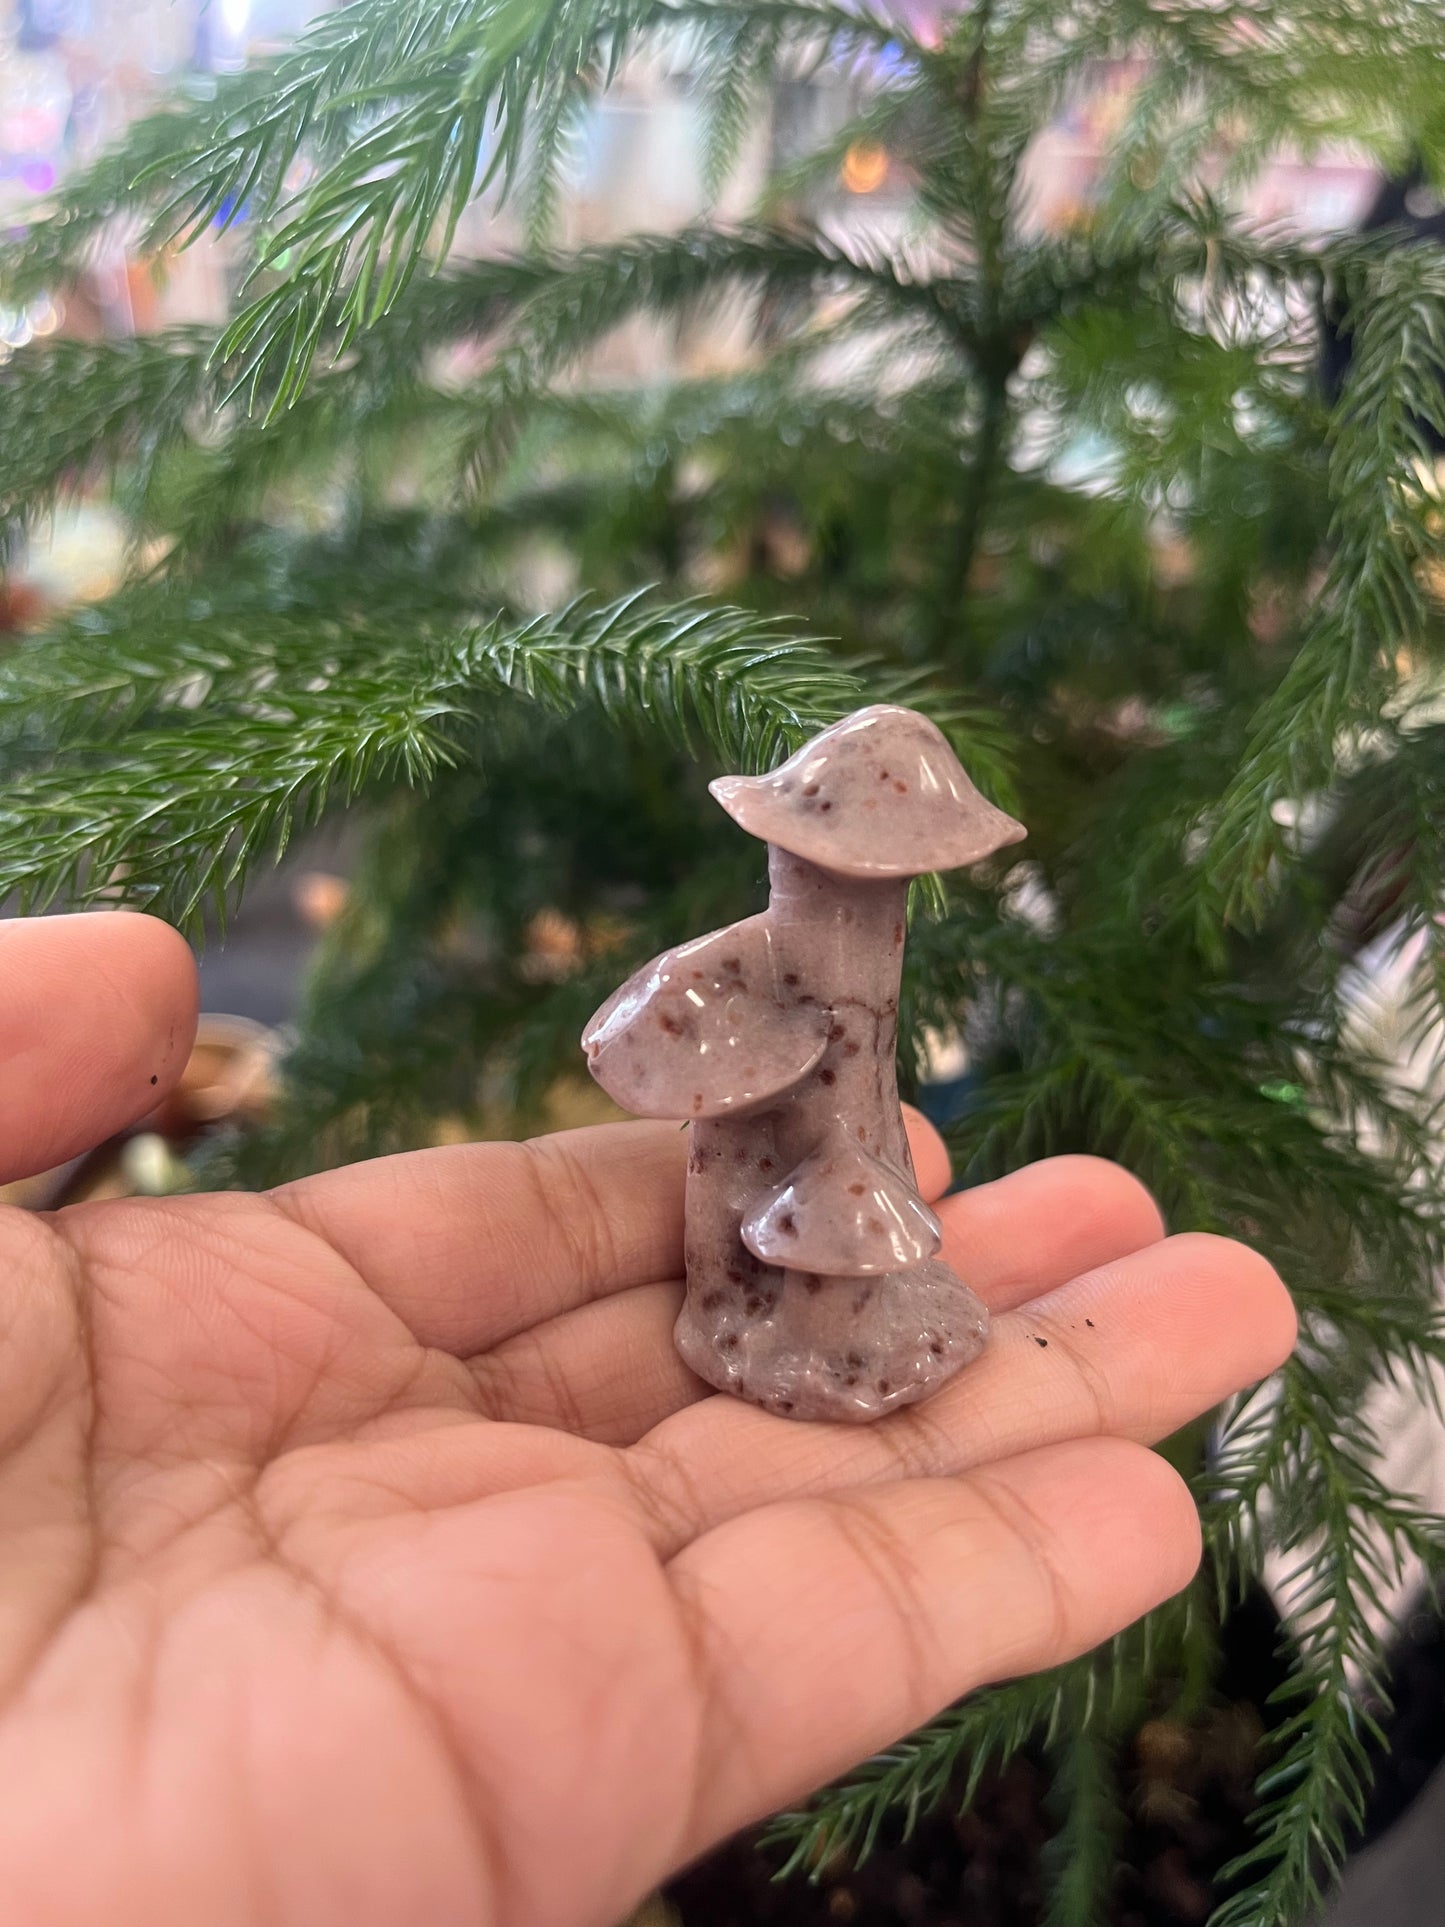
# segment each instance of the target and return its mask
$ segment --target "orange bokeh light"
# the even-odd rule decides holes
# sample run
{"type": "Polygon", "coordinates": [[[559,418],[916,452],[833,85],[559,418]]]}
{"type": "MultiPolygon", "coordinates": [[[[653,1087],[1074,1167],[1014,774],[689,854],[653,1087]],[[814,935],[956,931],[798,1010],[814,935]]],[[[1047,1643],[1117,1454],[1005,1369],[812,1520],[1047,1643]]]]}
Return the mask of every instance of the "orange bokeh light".
{"type": "Polygon", "coordinates": [[[849,147],[844,157],[840,172],[842,184],[849,192],[862,195],[871,193],[881,186],[888,172],[889,158],[886,149],[875,143],[860,141],[849,147]]]}

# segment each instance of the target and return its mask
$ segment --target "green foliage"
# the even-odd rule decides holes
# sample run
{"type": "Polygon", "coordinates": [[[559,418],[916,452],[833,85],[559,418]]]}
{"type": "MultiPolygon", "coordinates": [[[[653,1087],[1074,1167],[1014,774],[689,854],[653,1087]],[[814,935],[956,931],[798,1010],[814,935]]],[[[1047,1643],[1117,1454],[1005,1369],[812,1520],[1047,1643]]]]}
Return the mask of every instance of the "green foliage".
{"type": "MultiPolygon", "coordinates": [[[[1300,1919],[1323,1903],[1328,1888],[1327,1870],[1337,1864],[1363,1818],[1370,1777],[1370,1744],[1383,1738],[1368,1705],[1389,1709],[1381,1639],[1360,1610],[1362,1602],[1397,1583],[1410,1554],[1435,1571],[1442,1551],[1442,1523],[1384,1490],[1369,1463],[1374,1443],[1367,1435],[1345,1442],[1333,1435],[1339,1394],[1305,1358],[1290,1361],[1273,1411],[1254,1410],[1227,1431],[1212,1510],[1227,1534],[1260,1533],[1259,1507],[1267,1500],[1277,1516],[1270,1528],[1282,1550],[1295,1557],[1301,1651],[1295,1673],[1275,1697],[1281,1718],[1271,1734],[1272,1761],[1259,1783],[1258,1842],[1224,1873],[1244,1883],[1216,1917],[1219,1927],[1248,1927],[1262,1918],[1300,1919]]],[[[1440,1357],[1439,1322],[1425,1343],[1440,1357]]]]}
{"type": "Polygon", "coordinates": [[[26,908],[107,896],[122,865],[127,895],[186,925],[211,901],[219,910],[261,851],[282,855],[295,829],[316,821],[336,791],[347,800],[390,781],[423,784],[444,765],[485,756],[487,709],[516,696],[559,715],[581,711],[621,727],[643,718],[662,739],[748,769],[766,766],[865,698],[866,684],[809,642],[786,637],[777,622],[741,610],[675,603],[653,610],[640,595],[598,610],[582,604],[515,626],[496,618],[485,626],[402,635],[354,614],[344,628],[317,609],[196,628],[196,617],[163,588],[149,597],[133,592],[122,600],[125,624],[151,623],[144,654],[125,659],[110,648],[104,604],[56,650],[22,655],[0,672],[0,716],[17,710],[56,744],[34,767],[17,769],[0,804],[0,896],[15,893],[26,908]]]}
{"type": "Polygon", "coordinates": [[[886,1825],[900,1826],[904,1839],[910,1837],[920,1817],[954,1792],[965,1807],[972,1801],[986,1772],[1003,1768],[1036,1734],[1057,1729],[1065,1702],[1068,1682],[1056,1674],[1045,1674],[979,1693],[871,1762],[853,1778],[828,1791],[804,1811],[780,1815],[772,1822],[764,1839],[791,1850],[779,1869],[780,1878],[804,1870],[816,1877],[837,1861],[859,1862],[872,1854],[886,1825]]]}
{"type": "Polygon", "coordinates": [[[1207,1701],[1220,1624],[1271,1557],[1298,1567],[1298,1622],[1262,1765],[1257,1843],[1223,1878],[1218,1927],[1283,1927],[1315,1909],[1361,1813],[1387,1664],[1367,1607],[1404,1559],[1439,1571],[1441,1526],[1381,1486],[1366,1408],[1373,1388],[1442,1363],[1439,1091],[1412,1092],[1362,1039],[1348,1000],[1359,947],[1395,927],[1420,937],[1400,1035],[1437,1056],[1445,994],[1441,528],[1432,440],[1445,430],[1445,257],[1433,246],[1252,231],[1231,211],[1236,188],[1277,151],[1347,137],[1441,175],[1440,19],[1429,7],[1304,0],[1286,9],[1131,0],[981,0],[928,45],[879,10],[818,0],[354,0],[265,63],[168,104],[63,188],[51,213],[0,255],[0,286],[16,296],[64,276],[114,218],[169,246],[236,218],[248,278],[229,326],[124,342],[33,344],[0,371],[0,534],[13,543],[66,494],[109,485],[138,537],[130,579],[0,660],[0,891],[34,903],[128,896],[184,921],[222,908],[297,829],[348,800],[365,839],[350,907],[322,947],[274,1124],[230,1153],[232,1174],[263,1179],[425,1139],[440,1116],[520,1129],[575,1066],[579,1022],[633,962],[757,903],[757,861],[708,806],[701,765],[760,768],[860,700],[907,699],[937,716],[980,783],[1030,824],[1028,844],[919,903],[905,981],[905,1071],[923,1073],[925,1032],[964,1033],[976,1073],[953,1147],[969,1181],[1062,1150],[1117,1156],[1152,1186],[1173,1225],[1247,1237],[1287,1278],[1301,1311],[1301,1350],[1276,1381],[1168,1448],[1196,1483],[1209,1557],[1197,1587],[1107,1649],[1045,1678],[987,1689],[774,1827],[793,1871],[856,1855],[1029,1746],[1057,1775],[1050,1919],[1074,1927],[1109,1918],[1120,1756],[1150,1710],[1207,1701]],[[462,206],[514,195],[541,244],[586,113],[638,52],[699,97],[710,196],[781,95],[813,84],[835,110],[779,161],[747,218],[583,249],[448,261],[462,206]],[[1030,224],[1028,157],[1060,108],[1119,57],[1141,76],[1086,222],[1061,235],[1030,224]],[[753,340],[746,366],[695,378],[605,381],[596,351],[638,316],[686,332],[724,307],[753,340]],[[883,142],[914,190],[902,239],[867,238],[837,216],[838,165],[857,141],[883,142]],[[1325,301],[1346,318],[1353,362],[1339,396],[1320,392],[1319,317],[1325,301]],[[574,947],[559,965],[537,951],[538,919],[560,920],[574,947]],[[562,611],[538,614],[532,585],[562,559],[562,611]]]}
{"type": "Polygon", "coordinates": [[[1116,1839],[1119,1828],[1115,1776],[1110,1751],[1094,1725],[1082,1722],[1070,1724],[1056,1746],[1055,1801],[1063,1807],[1063,1820],[1048,1849],[1054,1865],[1046,1918],[1049,1927],[1089,1927],[1106,1922],[1116,1866],[1116,1839]]]}
{"type": "Polygon", "coordinates": [[[126,459],[133,468],[143,468],[150,454],[179,437],[204,403],[213,402],[215,386],[206,369],[206,338],[192,329],[157,338],[138,337],[119,342],[56,341],[0,376],[4,386],[5,443],[0,453],[0,543],[7,547],[67,492],[79,490],[96,472],[126,459]]]}
{"type": "Polygon", "coordinates": [[[1221,870],[1231,886],[1227,907],[1235,915],[1255,902],[1283,841],[1270,809],[1275,801],[1312,792],[1329,779],[1340,734],[1371,723],[1391,696],[1398,670],[1382,656],[1385,638],[1397,648],[1417,648],[1430,623],[1429,599],[1420,582],[1421,564],[1441,558],[1441,537],[1433,516],[1430,433],[1445,434],[1445,262],[1435,249],[1395,249],[1377,261],[1346,261],[1348,295],[1344,321],[1352,326],[1353,362],[1349,383],[1329,430],[1331,520],[1328,573],[1317,593],[1315,613],[1283,677],[1252,719],[1245,764],[1213,833],[1221,870]]]}

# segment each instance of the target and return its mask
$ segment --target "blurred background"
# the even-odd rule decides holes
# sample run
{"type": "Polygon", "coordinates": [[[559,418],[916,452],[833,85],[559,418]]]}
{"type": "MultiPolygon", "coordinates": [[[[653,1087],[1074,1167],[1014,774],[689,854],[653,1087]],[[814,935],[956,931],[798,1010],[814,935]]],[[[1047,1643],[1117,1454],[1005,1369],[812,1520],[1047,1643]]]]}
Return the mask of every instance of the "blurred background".
{"type": "MultiPolygon", "coordinates": [[[[320,10],[293,0],[147,0],[124,6],[93,0],[6,0],[0,73],[0,219],[18,227],[67,171],[95,156],[128,124],[178,87],[204,93],[206,81],[294,38],[320,10]]],[[[704,180],[709,103],[685,71],[637,65],[589,104],[574,141],[556,238],[571,245],[684,226],[712,205],[704,180]]],[[[206,235],[158,260],[118,229],[78,284],[57,285],[0,314],[0,354],[55,332],[86,338],[191,323],[220,326],[232,311],[239,279],[249,264],[246,214],[225,206],[206,235]]],[[[1082,97],[1071,99],[1028,151],[1021,188],[1027,227],[1057,234],[1086,224],[1102,170],[1149,68],[1136,58],[1096,63],[1082,97]]],[[[1378,161],[1358,144],[1325,138],[1304,152],[1277,150],[1234,198],[1241,214],[1260,223],[1283,221],[1304,237],[1346,231],[1366,220],[1384,185],[1378,161]]],[[[778,87],[770,112],[754,127],[720,204],[724,216],[746,210],[773,168],[843,122],[869,88],[887,78],[887,56],[878,56],[877,70],[821,71],[778,87]]],[[[118,579],[128,525],[102,502],[73,503],[12,565],[7,581],[24,614],[103,591],[118,579]]],[[[829,232],[898,242],[908,235],[914,203],[912,171],[883,145],[861,142],[845,156],[814,210],[829,232]]],[[[712,324],[694,317],[685,332],[640,321],[607,342],[599,368],[625,376],[699,375],[741,365],[753,351],[749,328],[725,311],[712,324]]],[[[453,247],[461,257],[503,253],[524,243],[524,215],[483,198],[466,210],[453,247]]],[[[1421,182],[1398,189],[1406,218],[1427,222],[1442,212],[1433,188],[1421,182]]],[[[898,12],[923,38],[936,34],[951,8],[918,0],[898,12]]],[[[1082,432],[1071,456],[1082,476],[1102,459],[1096,438],[1082,432]]]]}

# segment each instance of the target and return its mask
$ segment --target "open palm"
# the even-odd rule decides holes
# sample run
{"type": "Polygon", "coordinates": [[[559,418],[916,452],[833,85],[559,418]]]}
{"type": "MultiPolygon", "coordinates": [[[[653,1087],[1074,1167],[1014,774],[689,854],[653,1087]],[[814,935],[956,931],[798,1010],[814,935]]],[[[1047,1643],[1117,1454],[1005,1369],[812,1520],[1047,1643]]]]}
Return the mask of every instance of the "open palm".
{"type": "MultiPolygon", "coordinates": [[[[675,1360],[669,1333],[679,1300],[684,1140],[672,1126],[617,1125],[516,1145],[460,1146],[333,1172],[269,1194],[90,1204],[42,1218],[0,1211],[0,1883],[16,1923],[234,1927],[605,1927],[647,1886],[731,1829],[809,1789],[975,1685],[1053,1662],[1095,1643],[1188,1580],[1198,1532],[1185,1488],[1144,1446],[1275,1365],[1293,1342],[1293,1313],[1270,1267],[1239,1245],[1197,1236],[1165,1239],[1153,1203],[1126,1173],[1089,1159],[1059,1159],[942,1203],[948,1257],[998,1314],[990,1351],[930,1404],[864,1429],[796,1425],[707,1392],[675,1360]]],[[[147,1109],[185,1063],[196,1002],[189,953],[164,925],[121,914],[0,926],[0,1175],[44,1167],[147,1109]]],[[[942,1146],[920,1125],[914,1147],[927,1196],[947,1184],[942,1146]]]]}

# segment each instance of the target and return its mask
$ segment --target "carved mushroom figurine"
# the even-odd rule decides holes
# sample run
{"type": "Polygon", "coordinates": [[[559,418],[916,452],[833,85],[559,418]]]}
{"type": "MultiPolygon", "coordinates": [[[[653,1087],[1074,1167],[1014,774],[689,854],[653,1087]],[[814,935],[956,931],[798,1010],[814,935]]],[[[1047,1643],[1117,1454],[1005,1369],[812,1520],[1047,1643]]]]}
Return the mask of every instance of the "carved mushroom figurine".
{"type": "Polygon", "coordinates": [[[640,1115],[690,1120],[686,1213],[687,1295],[675,1332],[682,1359],[708,1383],[791,1418],[866,1421],[928,1396],[984,1347],[987,1312],[939,1256],[940,1223],[918,1194],[896,1089],[896,1025],[909,879],[974,863],[1026,833],[975,789],[937,726],[904,707],[866,707],[816,737],[767,776],[718,778],[711,792],[741,827],[769,843],[770,902],[766,912],[668,951],[638,972],[594,1015],[582,1038],[593,1076],[618,1103],[640,1115]]]}

